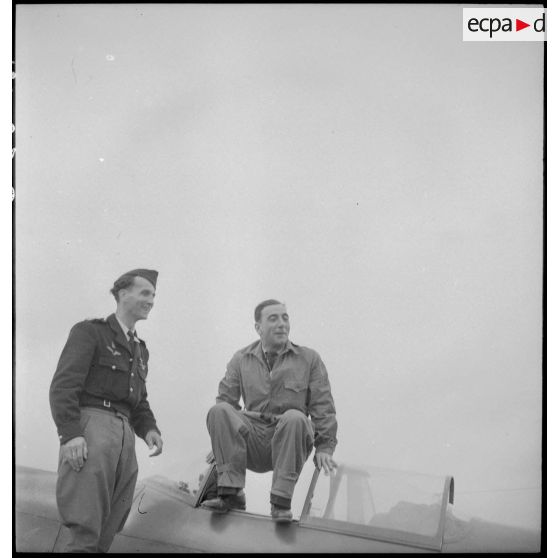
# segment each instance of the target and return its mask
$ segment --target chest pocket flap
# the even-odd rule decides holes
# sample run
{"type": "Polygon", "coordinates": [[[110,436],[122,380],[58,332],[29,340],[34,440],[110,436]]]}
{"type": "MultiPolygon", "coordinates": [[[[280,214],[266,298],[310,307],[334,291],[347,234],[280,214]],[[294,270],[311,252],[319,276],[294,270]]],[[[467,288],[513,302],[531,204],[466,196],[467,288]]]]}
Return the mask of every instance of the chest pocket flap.
{"type": "Polygon", "coordinates": [[[112,356],[100,356],[98,361],[101,368],[108,368],[112,370],[128,371],[129,367],[129,362],[127,362],[123,359],[116,358],[112,356]]]}
{"type": "Polygon", "coordinates": [[[306,389],[307,387],[306,383],[298,381],[299,380],[286,380],[284,386],[285,384],[285,388],[293,391],[298,393],[306,389]]]}

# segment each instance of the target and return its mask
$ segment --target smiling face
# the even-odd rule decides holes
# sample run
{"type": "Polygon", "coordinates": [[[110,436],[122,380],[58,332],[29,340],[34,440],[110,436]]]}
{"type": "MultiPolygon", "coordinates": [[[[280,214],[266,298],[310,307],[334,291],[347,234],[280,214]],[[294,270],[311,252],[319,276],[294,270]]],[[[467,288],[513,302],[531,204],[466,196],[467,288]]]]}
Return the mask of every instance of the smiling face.
{"type": "Polygon", "coordinates": [[[284,347],[287,342],[290,329],[289,317],[285,305],[281,304],[275,304],[264,307],[261,312],[261,320],[255,324],[255,328],[260,336],[264,350],[267,351],[271,350],[278,351],[284,347]]]}
{"type": "Polygon", "coordinates": [[[154,303],[155,291],[155,287],[146,279],[142,277],[136,276],[133,283],[128,288],[119,290],[118,312],[126,323],[135,324],[136,321],[146,319],[154,303]]]}

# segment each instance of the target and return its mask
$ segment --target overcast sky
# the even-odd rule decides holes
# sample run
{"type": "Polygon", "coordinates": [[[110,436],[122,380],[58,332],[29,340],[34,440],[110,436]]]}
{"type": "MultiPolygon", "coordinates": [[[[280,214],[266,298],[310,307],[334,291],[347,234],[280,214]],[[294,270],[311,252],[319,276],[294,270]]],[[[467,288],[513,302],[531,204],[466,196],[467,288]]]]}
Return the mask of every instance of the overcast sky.
{"type": "Polygon", "coordinates": [[[165,441],[164,454],[151,460],[142,441],[137,441],[140,476],[162,474],[177,479],[210,448],[204,420],[232,352],[256,339],[253,323],[253,306],[269,296],[285,301],[291,317],[291,340],[318,350],[328,368],[339,419],[338,460],[456,477],[456,510],[512,524],[535,526],[540,523],[541,443],[543,43],[470,43],[461,41],[462,7],[457,5],[23,5],[17,6],[16,43],[17,204],[16,209],[16,463],[55,471],[59,444],[48,404],[48,388],[71,325],[85,318],[107,316],[115,307],[108,290],[117,276],[134,267],[148,267],[160,270],[155,308],[138,329],[151,351],[148,393],[165,441]]]}

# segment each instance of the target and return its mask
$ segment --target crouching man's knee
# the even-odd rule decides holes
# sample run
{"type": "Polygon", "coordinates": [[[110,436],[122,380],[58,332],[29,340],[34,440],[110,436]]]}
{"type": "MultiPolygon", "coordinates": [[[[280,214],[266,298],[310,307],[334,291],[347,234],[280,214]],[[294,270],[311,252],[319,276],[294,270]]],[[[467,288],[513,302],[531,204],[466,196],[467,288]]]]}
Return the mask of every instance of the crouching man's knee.
{"type": "Polygon", "coordinates": [[[231,416],[234,415],[234,408],[229,403],[223,402],[219,402],[212,406],[209,410],[207,416],[206,423],[209,429],[213,424],[221,423],[226,420],[231,416]]]}
{"type": "Polygon", "coordinates": [[[293,425],[297,424],[306,425],[309,419],[305,414],[298,410],[294,409],[289,409],[282,414],[279,422],[280,422],[286,425],[293,425]]]}

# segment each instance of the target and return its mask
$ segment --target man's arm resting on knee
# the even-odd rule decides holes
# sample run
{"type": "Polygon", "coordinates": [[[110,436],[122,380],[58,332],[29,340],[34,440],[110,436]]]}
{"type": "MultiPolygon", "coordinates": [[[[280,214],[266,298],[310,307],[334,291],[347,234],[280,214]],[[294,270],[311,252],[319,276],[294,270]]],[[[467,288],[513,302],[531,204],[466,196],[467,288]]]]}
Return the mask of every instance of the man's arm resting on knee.
{"type": "Polygon", "coordinates": [[[233,406],[236,410],[240,410],[239,400],[241,396],[240,383],[240,357],[238,353],[236,353],[227,365],[225,376],[221,380],[218,387],[218,394],[216,400],[217,403],[224,402],[233,406]]]}

